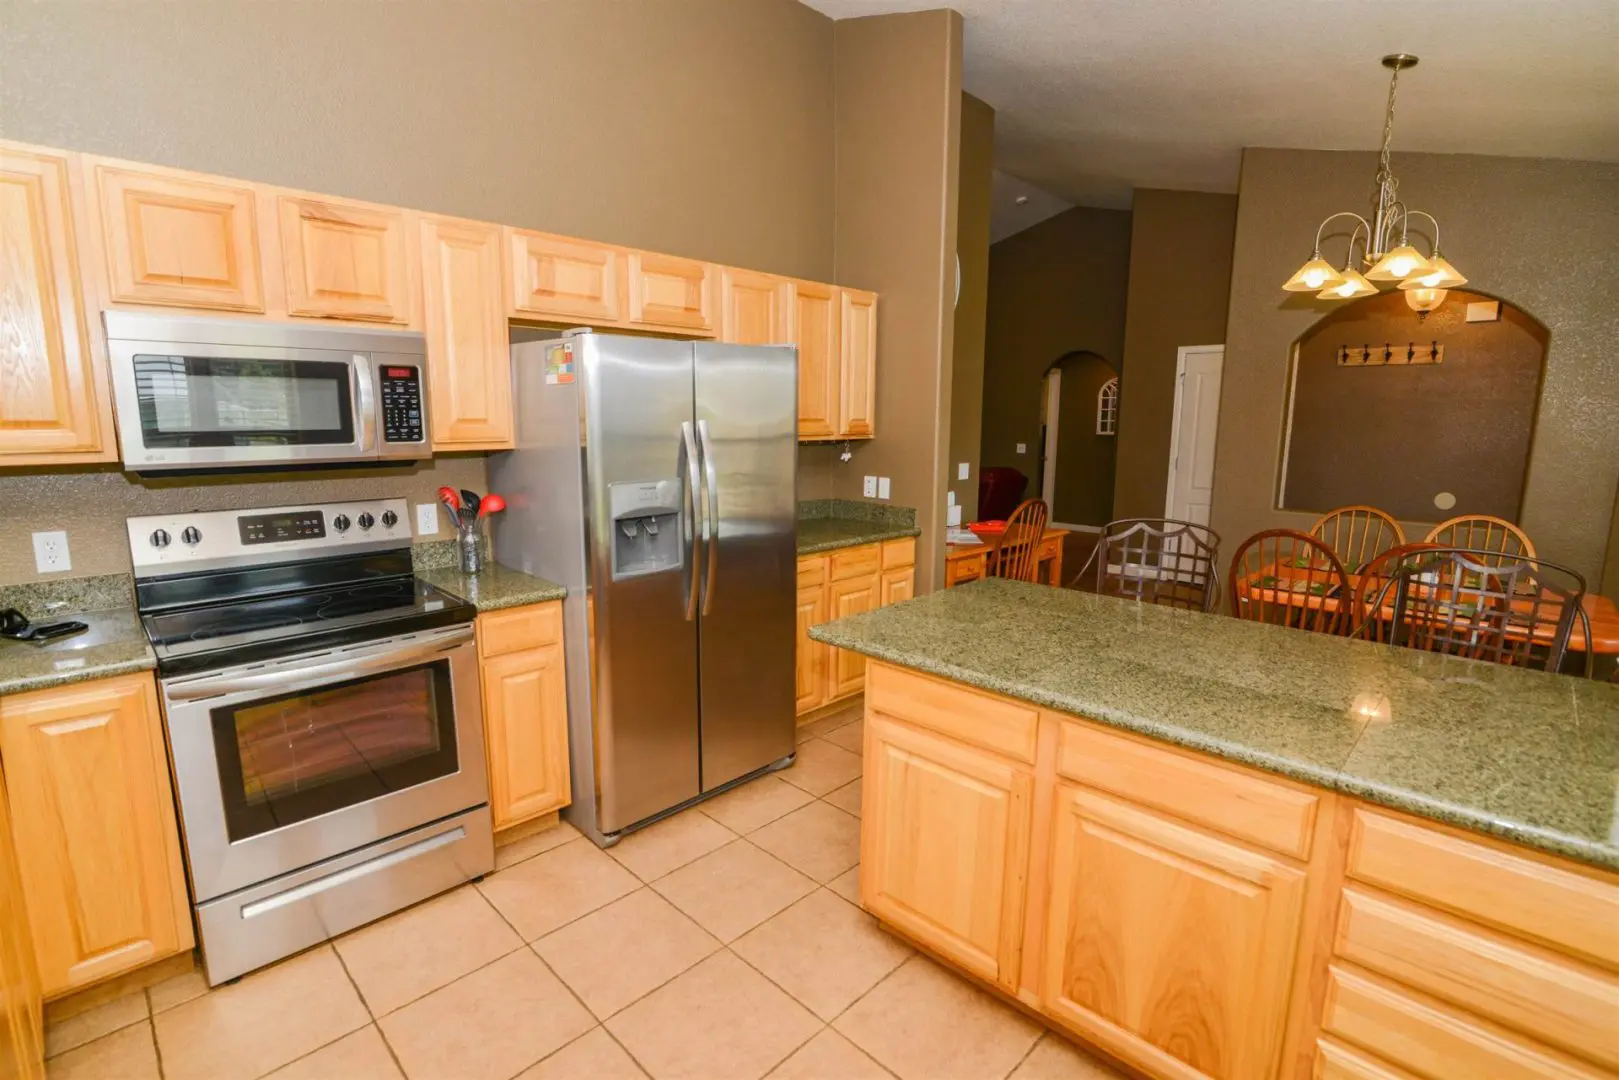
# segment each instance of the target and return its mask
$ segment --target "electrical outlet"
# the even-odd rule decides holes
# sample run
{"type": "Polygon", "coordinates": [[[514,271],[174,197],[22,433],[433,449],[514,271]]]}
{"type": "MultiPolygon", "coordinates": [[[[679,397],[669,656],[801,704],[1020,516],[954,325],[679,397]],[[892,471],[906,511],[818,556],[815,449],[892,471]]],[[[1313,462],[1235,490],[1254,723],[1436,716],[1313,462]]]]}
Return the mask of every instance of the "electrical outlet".
{"type": "Polygon", "coordinates": [[[963,480],[969,479],[969,463],[963,462],[958,464],[958,479],[963,480]]]}
{"type": "Polygon", "coordinates": [[[1027,443],[1016,443],[1016,454],[1022,455],[1027,453],[1027,443]]]}
{"type": "Polygon", "coordinates": [[[891,489],[889,477],[879,477],[877,487],[877,498],[885,500],[889,499],[891,489]]]}
{"type": "Polygon", "coordinates": [[[433,503],[426,503],[416,505],[416,531],[418,535],[436,534],[439,530],[438,505],[433,503]]]}
{"type": "Polygon", "coordinates": [[[71,563],[67,533],[65,531],[33,532],[32,537],[37,573],[52,573],[71,570],[71,563]]]}
{"type": "Polygon", "coordinates": [[[877,477],[868,475],[864,477],[863,486],[863,495],[868,498],[873,498],[877,496],[877,486],[878,482],[877,477]]]}

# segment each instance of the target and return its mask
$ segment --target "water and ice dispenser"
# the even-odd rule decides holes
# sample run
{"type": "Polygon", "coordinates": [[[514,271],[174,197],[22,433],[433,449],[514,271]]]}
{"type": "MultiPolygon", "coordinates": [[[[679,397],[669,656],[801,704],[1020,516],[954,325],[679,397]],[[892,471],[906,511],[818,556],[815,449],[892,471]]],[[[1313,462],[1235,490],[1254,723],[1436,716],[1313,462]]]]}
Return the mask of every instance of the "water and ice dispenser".
{"type": "Polygon", "coordinates": [[[682,487],[677,479],[654,481],[621,482],[608,484],[612,532],[611,574],[614,580],[681,568],[685,548],[681,524],[682,487]]]}

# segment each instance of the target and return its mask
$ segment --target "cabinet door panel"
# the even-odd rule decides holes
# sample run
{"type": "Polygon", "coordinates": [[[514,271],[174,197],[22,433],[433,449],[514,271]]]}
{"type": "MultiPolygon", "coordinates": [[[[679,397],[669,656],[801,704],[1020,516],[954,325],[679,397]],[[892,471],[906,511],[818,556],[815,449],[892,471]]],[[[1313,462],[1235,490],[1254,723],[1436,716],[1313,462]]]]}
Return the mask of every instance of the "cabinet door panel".
{"type": "Polygon", "coordinates": [[[265,311],[256,192],[249,185],[141,171],[99,162],[93,169],[100,200],[111,297],[116,302],[249,312],[265,311]]]}
{"type": "Polygon", "coordinates": [[[510,393],[510,357],[505,314],[501,298],[500,229],[495,225],[428,217],[421,227],[426,342],[432,440],[435,450],[503,449],[512,446],[513,420],[510,393]]]}
{"type": "MultiPolygon", "coordinates": [[[[834,620],[871,610],[878,605],[879,581],[876,573],[863,577],[845,580],[834,580],[828,587],[828,604],[829,618],[834,620]]],[[[856,693],[864,688],[865,681],[866,659],[863,654],[830,647],[828,700],[835,699],[856,693]]]]}
{"type": "Polygon", "coordinates": [[[787,318],[787,301],[788,283],[770,275],[727,267],[721,274],[722,308],[722,340],[729,343],[763,345],[789,343],[791,333],[787,318]]]}
{"type": "Polygon", "coordinates": [[[867,716],[866,813],[862,827],[861,898],[867,909],[976,974],[1009,989],[1017,986],[1034,784],[1032,774],[1004,760],[909,727],[871,709],[867,716]]]}
{"type": "Polygon", "coordinates": [[[70,178],[66,158],[4,148],[0,153],[0,465],[43,464],[55,461],[93,460],[110,434],[110,418],[106,414],[106,385],[89,336],[77,260],[70,178]]]}
{"type": "Polygon", "coordinates": [[[38,971],[18,874],[5,786],[0,776],[0,1076],[12,1080],[39,1080],[44,1076],[43,1005],[38,971]]]}
{"type": "Polygon", "coordinates": [[[798,430],[800,438],[823,438],[833,436],[838,419],[838,404],[840,392],[840,327],[842,316],[838,291],[832,286],[803,281],[793,283],[791,340],[798,346],[799,366],[798,430]]]}
{"type": "Polygon", "coordinates": [[[797,599],[795,669],[796,701],[796,713],[801,714],[813,710],[825,702],[828,683],[828,646],[809,638],[807,631],[811,627],[827,620],[827,592],[824,584],[814,584],[798,588],[797,599]]]}
{"type": "Polygon", "coordinates": [[[571,801],[567,735],[567,706],[563,647],[559,644],[492,658],[483,662],[483,691],[491,806],[497,830],[564,807],[571,801]]]}
{"type": "Polygon", "coordinates": [[[632,251],[627,256],[628,297],[629,303],[628,319],[632,324],[649,328],[694,332],[704,336],[712,336],[715,328],[712,312],[714,284],[712,267],[708,264],[672,256],[632,251]]]}
{"type": "Polygon", "coordinates": [[[1064,784],[1059,785],[1042,999],[1049,1013],[1107,1048],[1153,1072],[1180,1077],[1256,1080],[1276,1076],[1304,894],[1304,871],[1139,808],[1064,784]]]}
{"type": "Polygon", "coordinates": [[[911,599],[914,595],[914,567],[907,567],[902,569],[885,571],[881,575],[880,598],[880,607],[911,599]]]}
{"type": "Polygon", "coordinates": [[[288,308],[291,315],[410,324],[413,309],[406,212],[284,195],[279,200],[283,260],[286,274],[288,308]]]}
{"type": "Polygon", "coordinates": [[[874,434],[876,343],[876,294],[842,288],[841,293],[839,435],[868,437],[874,434]]]}
{"type": "Polygon", "coordinates": [[[164,740],[151,676],[142,674],[17,695],[0,700],[0,751],[4,758],[19,863],[44,993],[52,997],[192,947],[192,938],[164,740]]]}
{"type": "Polygon", "coordinates": [[[511,315],[518,318],[549,318],[575,320],[596,324],[619,322],[623,317],[620,290],[624,255],[616,248],[522,230],[506,229],[512,278],[511,315]]]}

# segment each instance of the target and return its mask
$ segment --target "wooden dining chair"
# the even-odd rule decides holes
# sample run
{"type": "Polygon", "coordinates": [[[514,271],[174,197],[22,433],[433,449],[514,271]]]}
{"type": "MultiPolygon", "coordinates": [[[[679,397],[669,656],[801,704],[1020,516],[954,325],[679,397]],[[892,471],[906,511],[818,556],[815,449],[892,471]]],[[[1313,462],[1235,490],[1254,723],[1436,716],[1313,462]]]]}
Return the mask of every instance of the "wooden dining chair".
{"type": "Polygon", "coordinates": [[[1444,546],[1485,552],[1495,557],[1489,561],[1497,565],[1524,559],[1536,559],[1536,551],[1528,536],[1516,525],[1501,518],[1485,515],[1461,515],[1438,524],[1425,536],[1424,541],[1444,546]]]}
{"type": "Polygon", "coordinates": [[[1214,609],[1220,595],[1217,561],[1220,538],[1211,528],[1195,523],[1172,519],[1136,518],[1115,520],[1104,526],[1088,560],[1069,585],[1077,584],[1089,576],[1095,593],[1206,612],[1214,609]]]}
{"type": "Polygon", "coordinates": [[[989,556],[988,563],[990,576],[1033,583],[1037,581],[1038,550],[1045,531],[1049,513],[1046,503],[1039,499],[1029,499],[1020,504],[1007,519],[1007,523],[989,556]]]}
{"type": "Polygon", "coordinates": [[[1350,635],[1371,641],[1387,643],[1389,637],[1390,623],[1386,607],[1389,585],[1397,569],[1422,558],[1424,553],[1440,549],[1440,545],[1419,542],[1399,544],[1375,556],[1356,573],[1349,574],[1351,589],[1354,600],[1350,635]]]}
{"type": "MultiPolygon", "coordinates": [[[[1395,568],[1377,603],[1389,619],[1388,644],[1509,665],[1557,672],[1563,665],[1575,621],[1582,616],[1586,582],[1582,575],[1568,567],[1528,558],[1506,560],[1500,551],[1444,547],[1418,552],[1395,568]]],[[[1591,669],[1587,653],[1586,674],[1591,669]]]]}
{"type": "Polygon", "coordinates": [[[1245,540],[1232,560],[1229,577],[1232,614],[1237,617],[1331,635],[1346,634],[1350,628],[1354,603],[1348,578],[1339,559],[1325,543],[1305,533],[1285,529],[1263,531],[1245,540]]]}
{"type": "Polygon", "coordinates": [[[1354,505],[1339,508],[1322,515],[1309,530],[1309,534],[1320,540],[1333,550],[1348,573],[1353,574],[1388,549],[1406,544],[1406,538],[1400,525],[1393,517],[1378,508],[1366,505],[1354,505]]]}

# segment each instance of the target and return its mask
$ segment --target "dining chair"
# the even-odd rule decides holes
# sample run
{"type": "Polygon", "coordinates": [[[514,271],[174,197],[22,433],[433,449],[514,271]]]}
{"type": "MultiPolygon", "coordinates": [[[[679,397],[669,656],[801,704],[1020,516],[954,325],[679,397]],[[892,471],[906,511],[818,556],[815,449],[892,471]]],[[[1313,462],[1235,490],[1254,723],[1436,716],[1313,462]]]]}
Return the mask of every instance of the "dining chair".
{"type": "Polygon", "coordinates": [[[1528,536],[1516,525],[1501,518],[1485,515],[1461,515],[1438,524],[1424,537],[1424,541],[1444,546],[1486,552],[1496,563],[1516,561],[1521,558],[1535,559],[1536,551],[1528,536]]]}
{"type": "Polygon", "coordinates": [[[1033,583],[1037,581],[1038,551],[1048,519],[1048,507],[1042,499],[1029,499],[1018,505],[1007,519],[1007,523],[989,556],[988,565],[990,576],[1033,583]]]}
{"type": "Polygon", "coordinates": [[[1386,590],[1396,570],[1422,558],[1426,552],[1440,550],[1440,545],[1419,542],[1399,544],[1375,556],[1356,573],[1350,573],[1350,584],[1353,597],[1352,624],[1349,635],[1384,644],[1388,641],[1390,624],[1383,606],[1386,601],[1386,590]]]}
{"type": "Polygon", "coordinates": [[[1321,540],[1334,551],[1348,573],[1353,574],[1388,549],[1406,544],[1407,540],[1399,523],[1383,510],[1367,505],[1353,505],[1332,510],[1318,518],[1309,531],[1311,535],[1321,540]]]}
{"type": "MultiPolygon", "coordinates": [[[[1501,551],[1443,547],[1420,552],[1394,569],[1377,602],[1389,620],[1388,644],[1509,665],[1557,672],[1563,664],[1575,620],[1582,617],[1586,582],[1582,575],[1568,567],[1528,558],[1504,561],[1501,551]]],[[[1585,671],[1591,672],[1588,651],[1585,671]]]]}
{"type": "Polygon", "coordinates": [[[1261,531],[1243,542],[1232,561],[1228,579],[1232,614],[1240,618],[1332,635],[1348,633],[1353,603],[1348,578],[1339,559],[1326,544],[1314,537],[1291,529],[1261,531]]]}
{"type": "Polygon", "coordinates": [[[1220,536],[1201,524],[1173,519],[1137,518],[1115,520],[1104,526],[1086,563],[1070,583],[1071,587],[1093,572],[1095,593],[1199,611],[1212,611],[1218,600],[1219,588],[1217,561],[1220,536]]]}

